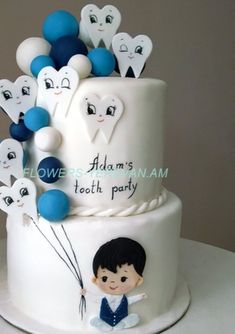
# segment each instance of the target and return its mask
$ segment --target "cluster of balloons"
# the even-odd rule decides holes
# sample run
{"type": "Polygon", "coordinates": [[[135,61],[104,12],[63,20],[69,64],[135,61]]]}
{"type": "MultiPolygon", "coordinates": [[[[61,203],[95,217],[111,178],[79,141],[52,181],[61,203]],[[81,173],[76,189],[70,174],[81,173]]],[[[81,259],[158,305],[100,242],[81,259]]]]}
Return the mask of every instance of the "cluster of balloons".
{"type": "MultiPolygon", "coordinates": [[[[50,118],[48,111],[40,107],[33,107],[26,112],[23,121],[26,128],[32,132],[36,132],[35,139],[44,151],[53,151],[61,144],[61,136],[58,130],[49,126],[50,118]]],[[[63,220],[68,215],[70,208],[70,202],[68,196],[63,191],[56,189],[52,189],[41,194],[38,201],[38,210],[41,216],[50,221],[55,222],[63,220]]],[[[63,165],[60,160],[52,156],[48,156],[40,161],[37,170],[38,175],[41,180],[46,183],[55,183],[60,178],[60,172],[63,167],[63,165]]]]}
{"type": "Polygon", "coordinates": [[[86,45],[82,40],[78,38],[79,32],[79,24],[76,18],[69,12],[63,10],[59,10],[48,15],[45,20],[42,28],[43,38],[39,37],[34,37],[24,40],[19,46],[16,53],[16,60],[19,67],[24,73],[37,77],[42,68],[48,66],[52,66],[58,70],[62,67],[68,65],[72,67],[78,72],[80,79],[88,77],[91,73],[96,76],[109,76],[115,69],[116,62],[113,54],[108,50],[104,48],[95,48],[89,51],[86,45]]]}
{"type": "MultiPolygon", "coordinates": [[[[59,147],[61,143],[61,136],[60,132],[56,129],[49,126],[50,120],[50,116],[47,110],[42,107],[36,106],[31,108],[25,113],[24,118],[20,120],[18,124],[12,123],[10,126],[10,131],[11,137],[21,142],[26,141],[31,138],[32,134],[35,133],[35,143],[38,148],[42,151],[49,152],[55,151],[59,147]]],[[[59,180],[60,175],[60,171],[63,166],[60,160],[52,156],[50,156],[40,161],[38,168],[38,175],[41,180],[46,183],[54,183],[59,180]]]]}

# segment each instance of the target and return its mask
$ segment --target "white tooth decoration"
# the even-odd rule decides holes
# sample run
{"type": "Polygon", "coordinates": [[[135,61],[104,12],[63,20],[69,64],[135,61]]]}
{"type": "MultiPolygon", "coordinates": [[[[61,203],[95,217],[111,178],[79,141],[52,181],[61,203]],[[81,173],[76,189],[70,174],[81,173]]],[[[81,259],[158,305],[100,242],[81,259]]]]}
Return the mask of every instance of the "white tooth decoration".
{"type": "Polygon", "coordinates": [[[84,7],[81,12],[80,33],[80,38],[85,41],[93,47],[98,47],[102,41],[107,49],[110,48],[113,36],[115,35],[120,25],[121,21],[121,15],[118,9],[111,5],[106,5],[101,9],[97,7],[97,6],[93,4],[89,4],[84,7]]]}
{"type": "Polygon", "coordinates": [[[6,79],[0,80],[0,105],[3,109],[8,115],[14,123],[18,124],[19,120],[20,113],[25,113],[29,109],[35,106],[36,99],[37,95],[37,89],[38,89],[36,80],[29,76],[25,75],[18,77],[14,83],[6,79]]]}
{"type": "Polygon", "coordinates": [[[0,209],[7,213],[8,215],[17,217],[17,220],[21,218],[23,223],[23,215],[25,214],[37,221],[38,217],[36,205],[36,188],[34,184],[31,180],[25,178],[21,178],[16,181],[11,188],[6,186],[0,187],[0,209]]]}
{"type": "Polygon", "coordinates": [[[72,68],[68,66],[64,66],[58,71],[51,66],[47,66],[41,70],[38,76],[38,80],[39,90],[47,105],[47,107],[52,116],[54,116],[55,112],[66,117],[71,101],[79,83],[79,77],[77,72],[72,68]]]}
{"type": "Polygon", "coordinates": [[[83,120],[84,120],[88,135],[91,142],[94,140],[99,130],[101,132],[104,138],[106,143],[109,143],[116,125],[123,113],[124,109],[123,103],[118,97],[111,95],[107,95],[100,98],[94,94],[87,94],[82,100],[80,106],[83,120]]]}
{"type": "Polygon", "coordinates": [[[9,138],[4,140],[0,143],[0,181],[5,184],[9,186],[11,185],[11,176],[13,176],[18,179],[18,178],[22,178],[24,174],[23,167],[23,149],[20,143],[17,141],[13,139],[9,138]]]}
{"type": "Polygon", "coordinates": [[[121,76],[125,77],[130,66],[133,71],[136,78],[138,78],[140,75],[147,59],[150,55],[152,50],[152,41],[148,36],[144,35],[139,35],[134,38],[132,38],[129,34],[125,33],[119,33],[113,37],[112,43],[112,47],[115,55],[117,59],[121,76]]]}

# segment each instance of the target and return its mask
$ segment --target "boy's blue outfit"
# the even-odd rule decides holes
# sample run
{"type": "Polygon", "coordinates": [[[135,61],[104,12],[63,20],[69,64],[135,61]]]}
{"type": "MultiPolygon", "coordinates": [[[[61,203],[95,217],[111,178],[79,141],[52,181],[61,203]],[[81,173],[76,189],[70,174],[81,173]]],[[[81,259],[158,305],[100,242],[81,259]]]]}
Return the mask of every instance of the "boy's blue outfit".
{"type": "Polygon", "coordinates": [[[106,297],[102,299],[100,311],[100,319],[107,323],[111,326],[113,327],[117,325],[120,321],[128,316],[128,303],[127,298],[124,294],[121,301],[121,302],[117,309],[114,312],[110,307],[108,301],[106,297]]]}

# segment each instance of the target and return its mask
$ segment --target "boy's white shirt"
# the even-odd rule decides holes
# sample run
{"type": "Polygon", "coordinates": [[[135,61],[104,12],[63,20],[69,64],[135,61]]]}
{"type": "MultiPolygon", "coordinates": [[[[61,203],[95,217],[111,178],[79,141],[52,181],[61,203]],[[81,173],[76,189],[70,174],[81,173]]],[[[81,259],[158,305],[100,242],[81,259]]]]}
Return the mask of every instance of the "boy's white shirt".
{"type": "MultiPolygon", "coordinates": [[[[107,300],[110,307],[113,312],[115,312],[119,306],[124,295],[113,295],[105,294],[104,297],[106,297],[107,300]]],[[[128,303],[128,305],[130,305],[139,301],[143,299],[144,299],[143,294],[139,294],[137,295],[136,295],[128,297],[126,296],[128,303]]]]}
{"type": "MultiPolygon", "coordinates": [[[[97,295],[88,291],[87,290],[87,294],[93,302],[98,303],[100,304],[103,298],[106,298],[110,307],[113,312],[115,312],[119,306],[124,295],[111,295],[109,294],[97,295]]],[[[130,305],[137,302],[142,300],[146,298],[144,293],[136,295],[127,297],[128,305],[130,305]]]]}

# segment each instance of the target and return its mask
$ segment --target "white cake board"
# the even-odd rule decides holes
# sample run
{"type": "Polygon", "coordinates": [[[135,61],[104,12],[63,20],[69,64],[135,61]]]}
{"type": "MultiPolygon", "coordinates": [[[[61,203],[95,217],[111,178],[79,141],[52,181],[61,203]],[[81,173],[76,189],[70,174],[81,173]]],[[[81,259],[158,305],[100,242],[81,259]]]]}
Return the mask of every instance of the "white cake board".
{"type": "MultiPolygon", "coordinates": [[[[126,334],[155,334],[163,331],[174,325],[177,321],[181,319],[187,311],[190,303],[190,293],[186,282],[179,276],[175,296],[170,308],[167,312],[159,316],[147,324],[139,325],[135,327],[119,331],[115,331],[115,333],[126,334]]],[[[14,306],[10,299],[6,280],[0,282],[0,316],[5,320],[15,327],[23,330],[28,333],[34,334],[89,334],[100,333],[96,330],[87,331],[84,333],[84,330],[68,331],[60,330],[41,323],[27,316],[14,306]]]]}

